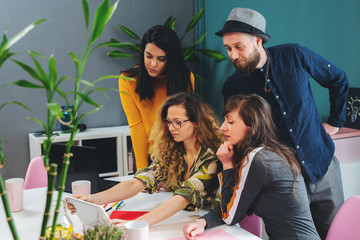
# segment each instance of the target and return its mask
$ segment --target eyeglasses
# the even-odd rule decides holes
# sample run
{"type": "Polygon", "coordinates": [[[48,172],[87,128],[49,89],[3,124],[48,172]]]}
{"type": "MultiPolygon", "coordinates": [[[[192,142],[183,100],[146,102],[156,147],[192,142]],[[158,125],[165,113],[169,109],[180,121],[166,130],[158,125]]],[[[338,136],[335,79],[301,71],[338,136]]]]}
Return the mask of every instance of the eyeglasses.
{"type": "Polygon", "coordinates": [[[172,125],[175,129],[180,129],[183,123],[189,121],[189,120],[190,119],[181,121],[177,120],[170,121],[167,119],[163,119],[164,124],[169,128],[171,123],[172,125]]]}

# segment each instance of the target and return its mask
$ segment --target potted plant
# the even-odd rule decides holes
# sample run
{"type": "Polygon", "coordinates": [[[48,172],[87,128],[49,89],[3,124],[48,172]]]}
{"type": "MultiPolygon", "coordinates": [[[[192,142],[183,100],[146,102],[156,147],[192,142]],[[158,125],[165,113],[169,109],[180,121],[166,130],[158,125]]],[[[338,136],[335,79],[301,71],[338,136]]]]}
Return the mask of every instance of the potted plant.
{"type": "Polygon", "coordinates": [[[91,55],[100,45],[94,46],[95,42],[101,35],[107,22],[109,21],[117,7],[119,0],[115,1],[114,5],[110,5],[110,0],[103,0],[98,6],[94,16],[91,32],[89,37],[89,6],[87,0],[82,0],[85,28],[83,53],[80,58],[73,52],[69,52],[69,57],[75,63],[76,74],[74,77],[66,76],[58,77],[56,61],[54,56],[50,56],[48,60],[48,74],[37,59],[45,57],[37,52],[28,51],[29,55],[34,63],[35,68],[21,62],[13,60],[35,80],[35,83],[27,80],[19,80],[14,82],[17,86],[33,89],[41,89],[45,90],[47,98],[47,120],[43,121],[35,118],[29,118],[42,126],[46,134],[46,139],[43,144],[44,154],[44,164],[48,171],[48,186],[46,203],[42,225],[40,239],[45,239],[46,230],[50,212],[50,208],[55,182],[57,170],[56,164],[49,165],[49,155],[53,138],[52,131],[55,121],[63,116],[60,107],[58,98],[62,99],[68,106],[72,106],[73,111],[70,112],[69,139],[66,145],[58,189],[58,195],[50,235],[50,239],[54,239],[56,226],[67,174],[67,170],[69,165],[69,159],[71,155],[70,149],[74,142],[74,138],[77,132],[78,123],[86,116],[96,112],[101,109],[100,105],[90,97],[91,94],[98,91],[103,92],[107,90],[117,90],[110,88],[102,88],[96,87],[96,83],[102,80],[107,79],[118,78],[118,75],[110,75],[104,76],[92,81],[84,80],[82,77],[87,61],[91,55]],[[74,89],[70,92],[64,92],[60,86],[62,82],[68,80],[74,80],[74,89]],[[95,108],[89,112],[80,114],[80,107],[85,103],[92,105],[95,108]],[[71,95],[73,102],[69,100],[71,95]]]}
{"type": "MultiPolygon", "coordinates": [[[[19,54],[15,52],[10,52],[10,47],[14,45],[18,41],[20,40],[28,33],[37,25],[45,21],[45,19],[41,19],[32,23],[26,27],[21,31],[15,35],[15,36],[8,40],[6,33],[6,30],[0,43],[0,69],[6,60],[7,60],[14,55],[19,54]]],[[[19,239],[12,217],[4,183],[3,178],[0,171],[0,193],[5,211],[6,216],[12,235],[14,239],[19,239]]],[[[0,170],[4,167],[5,161],[5,157],[2,150],[1,139],[0,137],[0,170]]],[[[10,101],[4,103],[0,105],[0,110],[7,105],[12,104],[16,104],[23,107],[28,110],[31,110],[21,103],[17,101],[10,101]]],[[[0,91],[4,87],[10,83],[0,84],[0,91]]]]}

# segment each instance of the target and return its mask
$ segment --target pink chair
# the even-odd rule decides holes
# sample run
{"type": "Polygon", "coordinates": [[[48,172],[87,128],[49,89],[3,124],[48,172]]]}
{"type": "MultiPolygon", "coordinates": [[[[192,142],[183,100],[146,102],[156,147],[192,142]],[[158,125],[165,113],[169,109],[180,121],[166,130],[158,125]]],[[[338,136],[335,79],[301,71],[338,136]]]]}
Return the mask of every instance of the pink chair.
{"type": "Polygon", "coordinates": [[[346,200],[337,213],[331,225],[327,235],[326,240],[337,240],[341,239],[352,240],[360,240],[360,195],[357,196],[353,196],[346,200]]]}
{"type": "Polygon", "coordinates": [[[255,214],[251,214],[253,215],[247,216],[239,223],[240,227],[249,232],[259,237],[260,239],[262,236],[262,219],[256,215],[255,214]]]}
{"type": "Polygon", "coordinates": [[[33,188],[46,187],[47,185],[48,178],[47,177],[47,172],[43,162],[43,158],[41,157],[35,157],[30,161],[26,174],[24,184],[24,189],[29,189],[33,188]]]}

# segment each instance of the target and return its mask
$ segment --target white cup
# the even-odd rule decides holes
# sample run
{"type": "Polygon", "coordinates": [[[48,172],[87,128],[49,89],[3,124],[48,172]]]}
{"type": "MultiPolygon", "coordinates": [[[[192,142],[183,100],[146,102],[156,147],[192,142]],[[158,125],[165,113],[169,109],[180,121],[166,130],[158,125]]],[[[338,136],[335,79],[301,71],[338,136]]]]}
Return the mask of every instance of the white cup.
{"type": "Polygon", "coordinates": [[[149,232],[149,226],[148,222],[139,220],[133,220],[135,221],[130,221],[124,224],[125,229],[127,237],[126,239],[129,240],[148,240],[149,232]]]}
{"type": "Polygon", "coordinates": [[[71,183],[72,189],[72,194],[75,195],[86,194],[90,194],[91,190],[91,182],[87,180],[76,180],[78,181],[74,181],[71,183]]]}
{"type": "Polygon", "coordinates": [[[18,212],[23,210],[23,201],[24,183],[24,179],[22,178],[11,178],[6,180],[5,181],[5,185],[10,207],[11,212],[18,212]]]}

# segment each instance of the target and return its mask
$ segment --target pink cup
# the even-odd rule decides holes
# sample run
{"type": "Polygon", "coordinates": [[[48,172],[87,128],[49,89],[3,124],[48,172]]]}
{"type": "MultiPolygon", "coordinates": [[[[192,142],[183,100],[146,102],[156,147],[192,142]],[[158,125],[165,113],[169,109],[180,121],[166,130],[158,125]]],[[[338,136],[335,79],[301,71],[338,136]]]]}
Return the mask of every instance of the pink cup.
{"type": "Polygon", "coordinates": [[[5,184],[6,190],[8,197],[11,212],[18,212],[23,210],[23,201],[24,183],[24,179],[22,178],[12,178],[5,180],[5,184]]]}
{"type": "Polygon", "coordinates": [[[91,190],[91,182],[87,180],[79,180],[71,183],[72,187],[72,194],[75,195],[86,194],[90,194],[91,190]]]}

